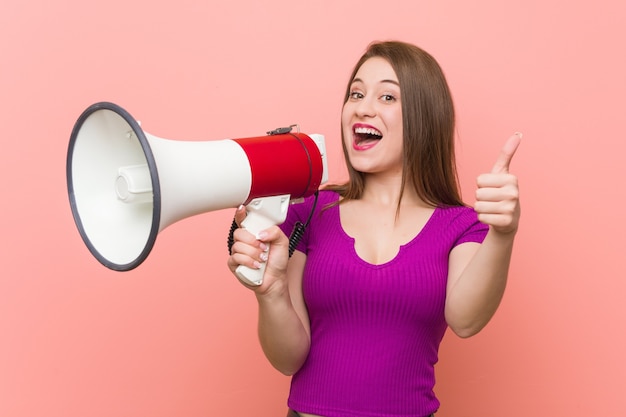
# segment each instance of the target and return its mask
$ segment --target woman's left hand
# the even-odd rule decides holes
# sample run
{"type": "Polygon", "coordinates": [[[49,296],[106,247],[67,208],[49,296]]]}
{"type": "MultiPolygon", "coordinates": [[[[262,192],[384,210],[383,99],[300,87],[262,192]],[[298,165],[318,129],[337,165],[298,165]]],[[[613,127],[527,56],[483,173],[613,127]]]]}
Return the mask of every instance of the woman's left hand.
{"type": "Polygon", "coordinates": [[[519,193],[517,177],[509,172],[510,163],[521,141],[522,133],[514,133],[507,141],[490,173],[480,175],[477,179],[476,201],[474,207],[480,221],[491,226],[492,230],[504,234],[513,234],[517,231],[520,215],[519,193]]]}

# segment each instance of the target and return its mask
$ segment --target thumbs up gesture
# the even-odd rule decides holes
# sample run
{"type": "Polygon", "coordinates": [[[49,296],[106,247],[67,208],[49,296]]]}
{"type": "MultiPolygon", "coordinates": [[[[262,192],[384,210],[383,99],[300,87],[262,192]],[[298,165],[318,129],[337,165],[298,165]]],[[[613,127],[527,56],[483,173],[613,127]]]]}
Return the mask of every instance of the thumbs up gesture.
{"type": "Polygon", "coordinates": [[[519,193],[517,177],[509,172],[510,163],[521,141],[522,133],[515,133],[506,142],[499,156],[490,173],[481,174],[477,179],[476,203],[474,207],[480,221],[490,226],[494,231],[504,234],[515,233],[518,227],[520,214],[519,193]]]}

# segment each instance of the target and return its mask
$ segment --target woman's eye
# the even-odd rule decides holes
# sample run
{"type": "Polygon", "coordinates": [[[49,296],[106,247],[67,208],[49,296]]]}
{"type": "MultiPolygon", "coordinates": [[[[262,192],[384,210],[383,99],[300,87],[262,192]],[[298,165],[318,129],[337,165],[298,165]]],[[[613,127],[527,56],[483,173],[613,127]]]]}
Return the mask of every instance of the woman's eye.
{"type": "Polygon", "coordinates": [[[395,96],[394,96],[390,94],[384,94],[386,95],[382,95],[381,98],[384,102],[391,102],[396,100],[395,96]]]}
{"type": "Polygon", "coordinates": [[[357,91],[354,91],[350,93],[350,98],[353,99],[361,99],[363,98],[363,94],[362,93],[357,91]]]}

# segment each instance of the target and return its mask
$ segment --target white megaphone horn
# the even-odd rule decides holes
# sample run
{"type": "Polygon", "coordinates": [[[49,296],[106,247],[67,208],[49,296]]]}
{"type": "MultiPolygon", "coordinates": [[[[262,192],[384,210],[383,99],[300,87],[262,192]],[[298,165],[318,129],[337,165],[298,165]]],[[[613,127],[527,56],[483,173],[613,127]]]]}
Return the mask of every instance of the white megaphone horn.
{"type": "MultiPolygon", "coordinates": [[[[327,162],[323,135],[292,134],[288,128],[262,137],[208,141],[178,141],[160,138],[147,134],[127,111],[114,103],[102,102],[91,105],[79,117],[71,134],[67,158],[67,185],[73,217],[84,243],[99,262],[112,270],[127,271],[139,266],[148,256],[159,232],[175,222],[201,213],[246,205],[248,214],[242,225],[255,234],[267,227],[284,222],[290,201],[312,195],[327,178],[327,162]]],[[[261,284],[265,265],[258,270],[240,266],[237,270],[238,277],[251,284],[261,284]]]]}

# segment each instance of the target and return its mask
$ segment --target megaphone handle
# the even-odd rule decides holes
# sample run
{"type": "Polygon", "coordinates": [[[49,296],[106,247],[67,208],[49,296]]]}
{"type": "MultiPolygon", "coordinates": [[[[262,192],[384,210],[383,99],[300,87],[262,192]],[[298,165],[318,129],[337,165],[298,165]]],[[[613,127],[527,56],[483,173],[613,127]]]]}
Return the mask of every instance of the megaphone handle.
{"type": "MultiPolygon", "coordinates": [[[[264,197],[253,200],[246,207],[247,215],[240,225],[256,236],[263,230],[271,226],[283,223],[286,217],[287,212],[290,199],[290,195],[279,195],[281,196],[264,197]]],[[[242,265],[238,266],[235,271],[237,277],[248,284],[257,286],[262,284],[265,270],[266,264],[262,263],[259,269],[255,269],[242,265]]],[[[269,252],[269,244],[267,250],[269,252]]]]}

